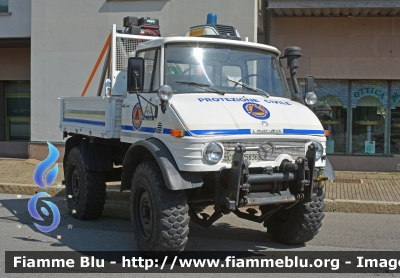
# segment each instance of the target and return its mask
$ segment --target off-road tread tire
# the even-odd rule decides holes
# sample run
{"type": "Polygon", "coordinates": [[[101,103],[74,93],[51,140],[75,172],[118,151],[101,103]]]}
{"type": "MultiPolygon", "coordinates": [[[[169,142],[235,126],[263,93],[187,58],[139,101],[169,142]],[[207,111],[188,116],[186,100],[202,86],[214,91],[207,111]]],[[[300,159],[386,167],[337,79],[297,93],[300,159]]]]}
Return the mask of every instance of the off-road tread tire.
{"type": "Polygon", "coordinates": [[[291,245],[304,243],[313,239],[318,232],[322,225],[322,220],[324,216],[325,203],[324,202],[325,194],[322,189],[318,189],[313,192],[312,197],[310,202],[301,202],[292,207],[289,218],[285,222],[281,223],[276,220],[275,214],[265,221],[263,225],[267,228],[267,232],[276,240],[281,243],[291,245]]]}
{"type": "Polygon", "coordinates": [[[131,195],[131,218],[135,234],[135,238],[138,248],[143,252],[151,251],[164,252],[174,252],[178,253],[183,251],[188,241],[189,227],[190,218],[188,214],[189,208],[185,191],[181,190],[175,191],[170,190],[166,187],[162,173],[156,161],[149,161],[141,163],[137,168],[132,180],[131,195]],[[138,230],[135,223],[133,210],[136,190],[140,184],[146,187],[152,203],[153,217],[153,232],[149,240],[145,241],[140,238],[138,230]]]}
{"type": "MultiPolygon", "coordinates": [[[[80,147],[73,147],[68,154],[67,164],[65,168],[68,172],[71,163],[75,163],[80,175],[80,193],[78,203],[74,204],[68,197],[68,190],[66,190],[68,206],[72,217],[82,220],[96,219],[100,217],[104,208],[106,197],[106,177],[104,172],[90,171],[86,169],[82,152],[80,147]],[[77,213],[71,213],[74,208],[77,213]]],[[[68,173],[65,174],[66,186],[68,182],[68,173]]]]}

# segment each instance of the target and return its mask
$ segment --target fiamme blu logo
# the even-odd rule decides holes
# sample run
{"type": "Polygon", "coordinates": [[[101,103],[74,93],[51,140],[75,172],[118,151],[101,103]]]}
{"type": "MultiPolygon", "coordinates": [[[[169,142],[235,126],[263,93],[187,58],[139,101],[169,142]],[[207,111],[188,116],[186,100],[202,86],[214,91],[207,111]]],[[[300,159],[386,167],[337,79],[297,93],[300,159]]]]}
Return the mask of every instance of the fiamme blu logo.
{"type": "MultiPolygon", "coordinates": [[[[33,179],[36,185],[43,189],[47,189],[55,180],[58,174],[58,163],[53,168],[52,166],[57,160],[59,156],[59,152],[51,143],[47,142],[48,147],[49,151],[48,157],[40,163],[39,163],[34,172],[33,179]],[[47,174],[44,173],[47,171],[47,174]]],[[[51,209],[53,220],[51,226],[44,226],[34,223],[37,229],[42,232],[47,233],[55,229],[59,225],[60,221],[60,213],[58,208],[55,204],[51,202],[46,200],[41,200],[51,209]]],[[[41,192],[36,194],[29,200],[28,205],[28,210],[31,216],[35,219],[39,221],[44,221],[43,217],[38,213],[37,208],[37,203],[40,197],[52,197],[47,192],[41,192]]],[[[46,207],[41,207],[40,210],[46,216],[51,215],[46,207]]]]}

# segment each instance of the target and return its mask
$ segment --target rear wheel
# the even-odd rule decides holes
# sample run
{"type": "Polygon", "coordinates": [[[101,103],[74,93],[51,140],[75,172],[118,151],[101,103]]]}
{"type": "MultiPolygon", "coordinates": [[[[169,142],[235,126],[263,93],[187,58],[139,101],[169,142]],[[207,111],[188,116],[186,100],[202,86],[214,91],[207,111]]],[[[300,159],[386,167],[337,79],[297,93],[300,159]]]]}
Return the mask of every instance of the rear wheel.
{"type": "Polygon", "coordinates": [[[186,193],[183,191],[175,191],[169,190],[166,186],[160,169],[156,161],[148,161],[140,164],[137,168],[132,181],[131,194],[131,218],[138,247],[141,251],[174,251],[178,252],[183,251],[188,241],[189,225],[190,219],[188,215],[189,206],[186,201],[186,193]]]}
{"type": "Polygon", "coordinates": [[[70,212],[73,217],[79,219],[95,219],[101,216],[103,210],[106,197],[106,180],[104,172],[89,171],[85,167],[84,161],[80,147],[74,147],[69,152],[65,168],[65,177],[67,201],[70,212]]]}
{"type": "MultiPolygon", "coordinates": [[[[267,228],[267,232],[276,240],[284,244],[300,244],[312,240],[322,226],[322,220],[324,217],[324,210],[325,206],[324,201],[325,194],[322,189],[317,189],[312,195],[312,200],[309,202],[301,202],[289,209],[281,209],[279,210],[264,222],[264,226],[267,228]]],[[[262,206],[261,209],[263,211],[262,206]]]]}

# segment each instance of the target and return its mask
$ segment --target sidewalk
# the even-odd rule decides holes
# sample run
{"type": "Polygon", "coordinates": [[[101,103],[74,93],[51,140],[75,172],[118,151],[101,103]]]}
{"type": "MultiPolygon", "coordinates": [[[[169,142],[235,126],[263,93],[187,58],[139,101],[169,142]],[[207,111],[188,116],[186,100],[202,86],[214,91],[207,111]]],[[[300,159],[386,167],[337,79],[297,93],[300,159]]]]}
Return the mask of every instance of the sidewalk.
{"type": "MultiPolygon", "coordinates": [[[[388,173],[366,172],[351,172],[341,171],[336,173],[336,181],[327,181],[325,185],[326,201],[326,211],[358,212],[375,213],[393,213],[400,214],[400,172],[388,173]]],[[[33,174],[37,165],[42,161],[31,159],[8,159],[0,158],[0,193],[28,195],[32,195],[42,190],[33,183],[33,174]]],[[[63,170],[62,163],[59,163],[59,172],[56,180],[47,191],[51,196],[65,196],[65,192],[64,187],[61,183],[63,178],[63,170]]],[[[119,193],[119,182],[114,183],[107,183],[107,199],[129,200],[130,192],[119,193]]]]}

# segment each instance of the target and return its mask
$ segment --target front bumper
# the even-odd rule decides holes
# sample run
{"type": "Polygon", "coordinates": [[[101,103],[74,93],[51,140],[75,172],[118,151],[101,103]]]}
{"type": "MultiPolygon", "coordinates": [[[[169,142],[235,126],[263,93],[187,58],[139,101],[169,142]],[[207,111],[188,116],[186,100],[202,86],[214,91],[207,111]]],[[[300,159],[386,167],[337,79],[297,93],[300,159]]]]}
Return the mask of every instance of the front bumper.
{"type": "Polygon", "coordinates": [[[305,157],[298,157],[294,163],[290,162],[283,162],[280,167],[280,172],[274,172],[272,168],[265,168],[263,174],[250,174],[249,169],[249,163],[244,159],[245,147],[238,145],[235,150],[229,175],[229,181],[226,187],[220,186],[216,192],[216,210],[232,211],[241,206],[250,206],[289,203],[297,202],[301,200],[310,201],[313,189],[316,147],[314,144],[309,144],[305,157]],[[252,192],[252,184],[258,184],[275,183],[277,182],[291,182],[297,186],[291,187],[290,190],[280,191],[278,187],[274,187],[272,191],[268,192],[252,192]]]}

